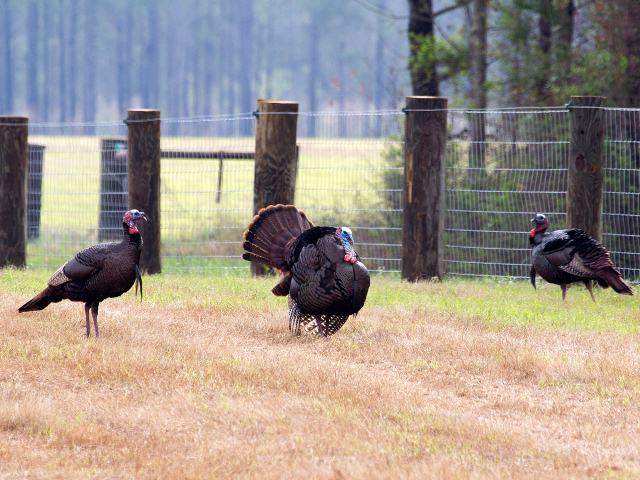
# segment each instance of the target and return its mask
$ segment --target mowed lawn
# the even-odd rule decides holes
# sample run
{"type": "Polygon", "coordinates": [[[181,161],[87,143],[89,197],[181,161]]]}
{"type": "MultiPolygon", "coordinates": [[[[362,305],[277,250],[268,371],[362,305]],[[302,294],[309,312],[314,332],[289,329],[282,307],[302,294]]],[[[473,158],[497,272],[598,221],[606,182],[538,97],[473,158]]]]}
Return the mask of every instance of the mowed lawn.
{"type": "Polygon", "coordinates": [[[392,278],[374,277],[368,301],[361,313],[332,338],[292,337],[287,328],[286,301],[269,294],[275,279],[256,280],[241,276],[168,275],[144,277],[144,302],[130,294],[101,304],[101,339],[84,338],[83,305],[65,302],[40,312],[17,315],[16,308],[46,283],[47,272],[4,270],[0,274],[0,478],[408,478],[637,478],[640,474],[640,300],[600,290],[594,305],[582,287],[570,289],[567,303],[561,301],[559,288],[545,285],[536,291],[524,282],[468,281],[410,284],[392,278]]]}

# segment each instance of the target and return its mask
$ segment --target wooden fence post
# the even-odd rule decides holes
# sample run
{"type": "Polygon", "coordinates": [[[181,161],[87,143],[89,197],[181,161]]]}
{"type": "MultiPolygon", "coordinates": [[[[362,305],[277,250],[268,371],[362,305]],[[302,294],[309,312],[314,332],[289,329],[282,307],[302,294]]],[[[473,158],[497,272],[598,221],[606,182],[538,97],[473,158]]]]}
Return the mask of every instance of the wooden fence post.
{"type": "Polygon", "coordinates": [[[571,101],[570,113],[571,119],[571,136],[568,172],[567,199],[567,221],[569,227],[582,229],[597,239],[601,239],[602,215],[603,159],[604,139],[604,112],[602,108],[605,97],[593,96],[572,96],[571,101]]]}
{"type": "Polygon", "coordinates": [[[412,281],[443,276],[445,193],[444,183],[445,165],[444,161],[447,133],[447,97],[434,97],[412,96],[406,98],[405,151],[405,175],[402,254],[402,278],[412,281]]]}
{"type": "MultiPolygon", "coordinates": [[[[254,214],[262,208],[274,204],[293,204],[294,200],[297,166],[297,148],[296,144],[297,134],[298,103],[287,101],[258,100],[255,155],[254,196],[254,214]]],[[[251,267],[253,275],[262,275],[269,271],[266,267],[252,262],[251,267]]]]}
{"type": "Polygon", "coordinates": [[[160,250],[160,111],[155,109],[129,109],[127,121],[128,129],[128,202],[129,208],[135,208],[145,212],[148,221],[143,223],[141,230],[144,240],[144,244],[140,260],[140,267],[143,272],[151,274],[161,272],[160,250]]]}
{"type": "Polygon", "coordinates": [[[127,139],[107,138],[101,140],[100,195],[99,236],[99,242],[118,240],[122,237],[122,215],[128,208],[127,139]]]}
{"type": "Polygon", "coordinates": [[[0,267],[11,266],[22,267],[26,266],[26,198],[27,176],[28,146],[28,117],[0,116],[0,267]]]}
{"type": "Polygon", "coordinates": [[[44,145],[28,144],[27,190],[27,239],[31,240],[39,238],[40,232],[41,206],[42,190],[42,176],[45,146],[44,145]]]}

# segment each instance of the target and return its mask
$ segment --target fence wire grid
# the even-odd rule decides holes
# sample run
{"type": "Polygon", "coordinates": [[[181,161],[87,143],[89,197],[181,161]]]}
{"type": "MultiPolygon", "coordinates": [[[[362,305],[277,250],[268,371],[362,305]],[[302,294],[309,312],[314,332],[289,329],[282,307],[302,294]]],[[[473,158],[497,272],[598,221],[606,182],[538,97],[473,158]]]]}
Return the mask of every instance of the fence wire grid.
{"type": "MultiPolygon", "coordinates": [[[[527,277],[530,263],[528,236],[531,218],[537,211],[549,215],[553,228],[565,228],[567,168],[569,159],[570,115],[564,107],[496,110],[449,110],[446,161],[445,269],[449,276],[527,277]]],[[[240,261],[242,233],[253,216],[253,193],[255,116],[248,114],[161,120],[161,248],[163,271],[248,272],[248,262],[240,261]]],[[[358,252],[372,272],[400,272],[404,160],[402,132],[405,114],[399,111],[332,113],[305,112],[298,114],[298,138],[299,154],[295,201],[316,225],[347,225],[352,228],[358,252]]],[[[77,251],[95,242],[118,238],[121,217],[127,207],[126,144],[127,128],[121,121],[96,124],[31,124],[29,128],[28,219],[28,265],[32,268],[55,268],[77,251]]],[[[640,281],[640,110],[607,108],[605,114],[603,241],[627,278],[640,281]]]]}

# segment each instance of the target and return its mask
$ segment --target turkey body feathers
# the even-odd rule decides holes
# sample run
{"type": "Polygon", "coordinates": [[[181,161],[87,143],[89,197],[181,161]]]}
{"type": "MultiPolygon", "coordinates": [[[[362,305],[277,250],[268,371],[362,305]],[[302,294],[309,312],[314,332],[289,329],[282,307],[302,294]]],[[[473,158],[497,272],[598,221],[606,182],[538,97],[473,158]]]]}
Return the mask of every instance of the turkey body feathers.
{"type": "Polygon", "coordinates": [[[296,334],[303,330],[326,336],[335,333],[346,321],[349,316],[358,312],[365,303],[370,281],[366,267],[360,262],[351,263],[345,260],[346,252],[337,227],[325,226],[314,227],[304,214],[292,205],[276,205],[263,208],[252,221],[244,235],[244,259],[269,265],[283,272],[284,276],[272,290],[273,294],[279,296],[289,295],[289,310],[290,330],[296,334]]]}
{"type": "Polygon", "coordinates": [[[368,290],[370,279],[368,272],[361,262],[353,264],[343,261],[344,251],[333,238],[333,234],[325,235],[317,238],[315,243],[307,243],[300,249],[300,253],[292,267],[292,278],[290,290],[290,296],[295,301],[302,312],[313,314],[335,314],[348,315],[357,313],[364,304],[368,290]]]}
{"type": "Polygon", "coordinates": [[[79,301],[88,303],[99,302],[107,298],[120,296],[132,287],[138,276],[136,272],[140,254],[141,240],[139,236],[132,241],[127,241],[101,244],[90,247],[79,252],[55,272],[50,279],[46,288],[32,299],[19,308],[19,312],[23,312],[44,309],[47,305],[64,300],[79,301]]]}
{"type": "Polygon", "coordinates": [[[532,263],[536,273],[549,282],[562,285],[582,281],[596,280],[602,288],[612,287],[617,293],[632,295],[632,290],[623,280],[621,274],[611,259],[608,251],[600,243],[580,229],[567,229],[554,231],[544,235],[541,242],[532,250],[532,263]]]}

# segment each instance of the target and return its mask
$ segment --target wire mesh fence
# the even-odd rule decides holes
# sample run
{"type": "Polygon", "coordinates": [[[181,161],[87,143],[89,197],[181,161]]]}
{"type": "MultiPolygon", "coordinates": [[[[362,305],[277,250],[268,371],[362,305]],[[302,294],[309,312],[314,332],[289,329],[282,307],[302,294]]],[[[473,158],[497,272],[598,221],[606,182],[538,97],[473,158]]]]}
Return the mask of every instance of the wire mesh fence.
{"type": "Polygon", "coordinates": [[[302,135],[298,136],[299,152],[298,176],[295,196],[297,205],[304,210],[315,225],[347,225],[352,229],[358,252],[370,270],[377,272],[398,272],[400,268],[402,227],[403,158],[400,134],[402,115],[399,111],[355,114],[303,114],[299,120],[302,135]],[[351,131],[360,130],[364,135],[360,137],[338,138],[334,135],[342,128],[351,131]],[[304,136],[310,123],[313,118],[315,137],[304,136]]]}
{"type": "MultiPolygon", "coordinates": [[[[554,228],[566,227],[566,191],[570,133],[570,113],[563,107],[477,111],[455,110],[448,111],[448,141],[446,151],[446,203],[445,262],[447,275],[527,277],[530,253],[527,236],[530,218],[537,212],[548,214],[554,228]]],[[[161,251],[164,271],[248,272],[248,264],[240,259],[242,233],[253,215],[253,193],[255,116],[245,115],[162,120],[161,158],[161,251]]],[[[404,164],[402,133],[404,114],[398,111],[350,113],[300,113],[298,117],[298,169],[295,203],[318,225],[348,225],[353,229],[358,252],[373,272],[396,272],[400,271],[404,164]]],[[[126,126],[121,122],[94,124],[31,124],[28,182],[28,266],[55,268],[81,248],[96,242],[118,238],[121,215],[127,207],[126,126]]],[[[640,281],[640,109],[605,109],[605,138],[603,224],[603,241],[627,278],[640,281]]]]}
{"type": "Polygon", "coordinates": [[[27,265],[32,268],[44,267],[53,268],[64,262],[76,251],[98,241],[100,196],[100,161],[101,137],[126,138],[126,127],[121,122],[90,125],[97,135],[85,135],[86,124],[57,124],[33,123],[29,125],[29,145],[27,211],[27,265]]]}
{"type": "Polygon", "coordinates": [[[603,241],[609,249],[616,264],[621,267],[622,272],[625,277],[635,281],[640,281],[640,109],[622,109],[610,108],[605,110],[605,143],[603,201],[603,241]]]}
{"type": "Polygon", "coordinates": [[[565,228],[565,203],[570,129],[568,111],[557,109],[528,109],[499,111],[449,111],[450,138],[447,147],[446,194],[447,214],[446,219],[445,262],[447,274],[462,276],[491,276],[528,277],[530,264],[530,251],[527,234],[532,216],[538,211],[549,215],[553,227],[565,228]]]}
{"type": "MultiPolygon", "coordinates": [[[[249,114],[191,119],[164,119],[161,123],[161,252],[164,271],[248,271],[248,263],[240,259],[242,234],[253,215],[253,191],[255,132],[255,117],[249,114]]],[[[353,229],[360,254],[374,271],[398,271],[400,258],[402,174],[402,145],[400,141],[401,112],[377,112],[342,115],[305,113],[299,115],[299,151],[296,202],[317,225],[349,225],[353,229]],[[343,137],[348,132],[358,132],[356,137],[343,137]],[[306,136],[312,129],[313,137],[306,136]]],[[[120,122],[98,125],[97,135],[84,135],[83,126],[32,124],[30,131],[31,156],[29,173],[29,223],[28,266],[55,268],[78,250],[98,241],[112,241],[120,238],[122,213],[128,208],[127,181],[127,127],[120,122]]]]}
{"type": "MultiPolygon", "coordinates": [[[[527,277],[530,264],[530,252],[527,235],[530,217],[539,211],[549,216],[553,228],[566,228],[566,195],[570,137],[570,111],[564,108],[487,111],[449,111],[449,137],[447,148],[447,162],[446,270],[449,275],[527,277]]],[[[603,220],[603,242],[626,278],[637,281],[640,277],[640,110],[608,108],[604,110],[605,147],[604,151],[603,220]]]]}

